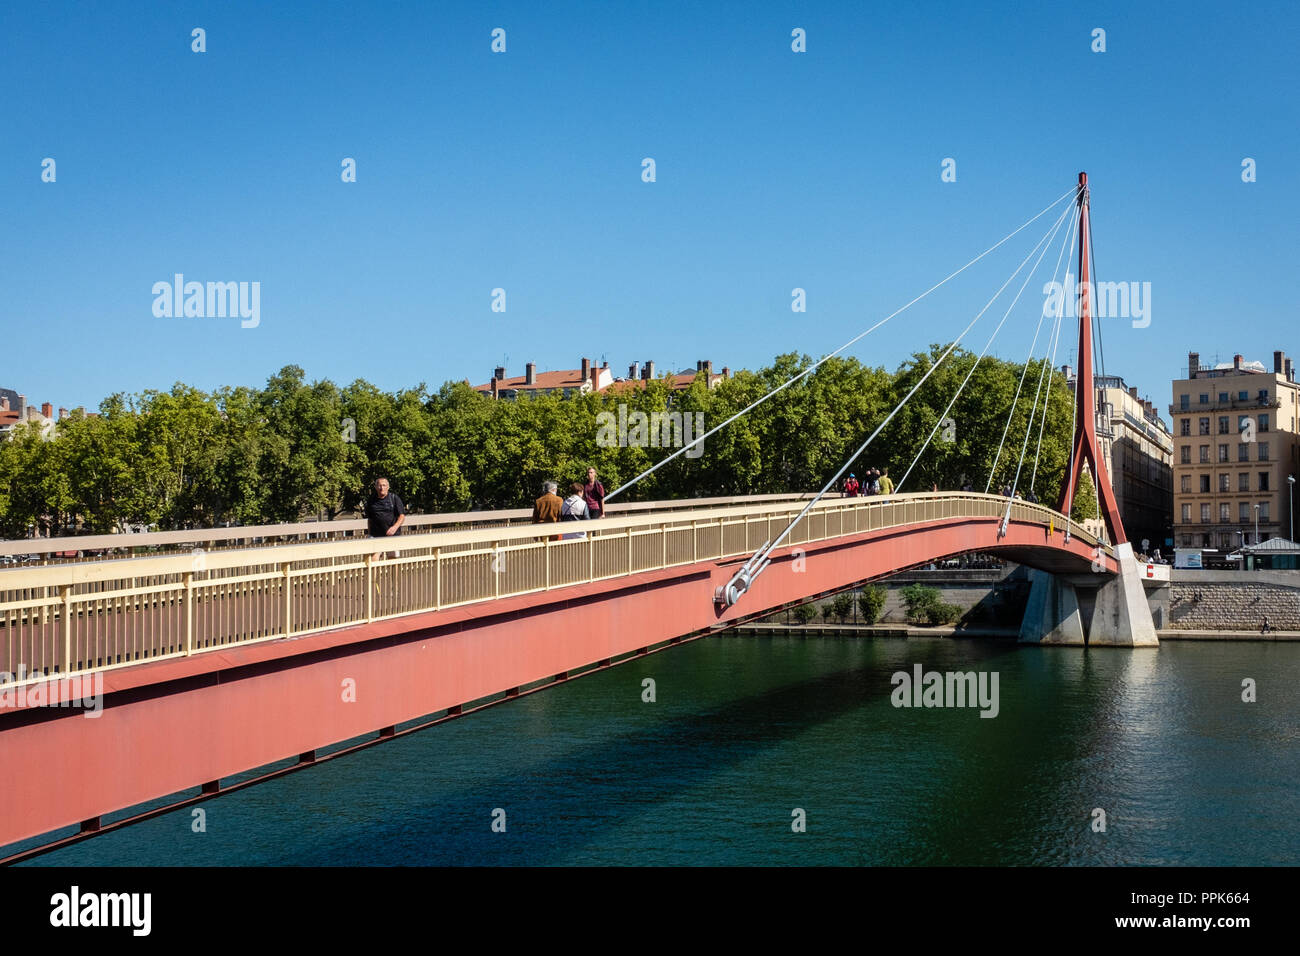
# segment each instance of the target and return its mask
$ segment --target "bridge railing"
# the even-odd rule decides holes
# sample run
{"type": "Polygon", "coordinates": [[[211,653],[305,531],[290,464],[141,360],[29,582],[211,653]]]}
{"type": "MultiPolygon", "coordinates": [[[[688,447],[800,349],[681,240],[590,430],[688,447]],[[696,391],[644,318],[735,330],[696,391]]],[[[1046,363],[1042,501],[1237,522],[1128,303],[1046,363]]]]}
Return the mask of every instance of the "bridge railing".
{"type": "MultiPolygon", "coordinates": [[[[50,564],[188,552],[200,547],[204,551],[280,546],[285,544],[365,538],[368,529],[366,520],[349,519],[137,533],[106,534],[0,540],[0,571],[16,558],[18,564],[50,564]]],[[[408,533],[418,529],[429,533],[528,524],[532,509],[503,509],[452,513],[408,515],[404,526],[408,533]]],[[[755,496],[610,503],[608,510],[611,515],[629,515],[772,501],[806,501],[812,495],[776,494],[755,496]]]]}
{"type": "MultiPolygon", "coordinates": [[[[707,561],[745,558],[784,530],[805,502],[780,500],[607,517],[598,521],[496,526],[388,537],[287,544],[277,546],[0,570],[0,686],[172,658],[250,643],[294,637],[336,628],[707,561]]],[[[1007,499],[973,492],[823,499],[793,531],[786,544],[796,546],[869,531],[957,519],[1002,519],[1007,499]]],[[[1045,506],[1013,501],[1010,520],[1066,530],[1065,518],[1045,506]]],[[[1072,535],[1093,547],[1098,542],[1077,525],[1068,525],[1072,535]]]]}

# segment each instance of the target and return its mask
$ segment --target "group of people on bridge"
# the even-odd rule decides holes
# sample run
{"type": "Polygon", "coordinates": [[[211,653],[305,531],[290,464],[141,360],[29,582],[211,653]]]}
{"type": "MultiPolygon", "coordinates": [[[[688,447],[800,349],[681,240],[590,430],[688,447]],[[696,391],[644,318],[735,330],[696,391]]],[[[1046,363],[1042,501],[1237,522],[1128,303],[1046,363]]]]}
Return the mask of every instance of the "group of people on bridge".
{"type": "MultiPolygon", "coordinates": [[[[585,482],[575,481],[568,487],[569,495],[563,499],[557,494],[558,482],[548,480],[543,484],[542,495],[535,501],[531,520],[534,524],[603,518],[606,493],[594,467],[589,467],[585,482]]],[[[384,537],[398,535],[408,512],[400,497],[391,490],[388,478],[377,478],[373,485],[373,492],[363,508],[369,537],[384,537]]],[[[565,539],[586,537],[585,532],[576,532],[560,536],[565,539]]]]}
{"type": "Polygon", "coordinates": [[[843,484],[843,496],[848,497],[887,495],[893,493],[894,485],[888,474],[888,469],[879,469],[871,468],[864,472],[864,479],[860,482],[855,473],[850,474],[843,484]]]}
{"type": "MultiPolygon", "coordinates": [[[[534,503],[532,522],[538,524],[565,521],[576,521],[603,518],[606,493],[594,467],[588,467],[586,482],[575,481],[568,487],[569,495],[563,499],[559,498],[557,482],[549,480],[543,483],[543,493],[534,503]]],[[[578,531],[558,536],[557,540],[585,538],[586,532],[578,531]]]]}

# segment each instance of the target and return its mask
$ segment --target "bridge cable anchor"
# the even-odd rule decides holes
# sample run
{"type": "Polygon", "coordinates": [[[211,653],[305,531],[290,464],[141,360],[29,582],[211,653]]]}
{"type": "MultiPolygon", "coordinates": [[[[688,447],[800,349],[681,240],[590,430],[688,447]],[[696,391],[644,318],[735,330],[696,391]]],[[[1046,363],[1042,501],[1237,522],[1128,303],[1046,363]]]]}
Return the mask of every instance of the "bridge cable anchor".
{"type": "Polygon", "coordinates": [[[766,556],[771,542],[770,538],[732,577],[726,585],[715,588],[714,603],[725,609],[734,606],[747,591],[754,581],[767,567],[771,562],[766,556]]]}

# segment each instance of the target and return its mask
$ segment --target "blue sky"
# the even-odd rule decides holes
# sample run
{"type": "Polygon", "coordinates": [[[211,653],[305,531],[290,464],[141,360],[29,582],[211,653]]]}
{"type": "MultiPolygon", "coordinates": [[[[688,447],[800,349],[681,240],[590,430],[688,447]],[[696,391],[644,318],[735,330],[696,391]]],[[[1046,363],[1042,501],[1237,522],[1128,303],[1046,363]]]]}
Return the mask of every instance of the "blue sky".
{"type": "MultiPolygon", "coordinates": [[[[190,384],[259,384],[286,363],[344,384],[360,376],[386,389],[463,378],[483,382],[494,365],[570,368],[586,353],[624,373],[629,361],[756,368],[789,349],[822,355],[904,303],[1021,223],[1090,172],[1098,278],[1152,283],[1151,326],[1111,319],[1103,328],[1107,366],[1163,405],[1190,349],[1230,362],[1234,350],[1269,363],[1275,347],[1300,356],[1293,288],[1297,225],[1298,8],[1293,4],[819,3],[167,3],[7,4],[0,14],[0,384],[56,405],[94,407],[107,393],[190,384]],[[180,272],[189,280],[261,282],[260,326],[244,329],[237,318],[155,318],[151,286],[180,272]],[[357,183],[340,182],[342,158],[356,158],[357,183]],[[941,160],[956,159],[957,182],[941,183],[941,160]],[[807,312],[790,311],[792,288],[806,289],[807,312]],[[1258,182],[1241,182],[1242,158],[1256,160],[1258,182]],[[794,27],[807,31],[807,53],[790,51],[794,27]],[[206,29],[206,53],[191,52],[192,28],[206,29]],[[506,53],[489,50],[494,27],[506,29],[506,53]],[[56,159],[57,182],[41,182],[43,158],[56,159]],[[642,158],[655,158],[657,182],[641,181],[642,158]],[[1093,28],[1106,29],[1106,53],[1091,52],[1093,28]],[[489,308],[496,287],[506,289],[506,313],[489,308]]],[[[949,339],[968,322],[1047,228],[1046,219],[853,348],[852,355],[892,368],[916,348],[949,339]]],[[[1022,361],[1042,302],[1040,275],[993,351],[1022,361]]],[[[1003,310],[996,307],[972,335],[978,345],[1003,310]]]]}

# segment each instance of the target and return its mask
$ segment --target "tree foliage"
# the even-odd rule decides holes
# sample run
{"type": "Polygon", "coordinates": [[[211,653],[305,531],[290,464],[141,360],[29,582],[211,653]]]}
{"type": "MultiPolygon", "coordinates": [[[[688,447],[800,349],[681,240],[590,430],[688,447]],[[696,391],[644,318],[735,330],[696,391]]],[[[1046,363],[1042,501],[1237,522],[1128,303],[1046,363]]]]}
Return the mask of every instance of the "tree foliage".
{"type": "MultiPolygon", "coordinates": [[[[424,384],[390,394],[361,379],[341,388],[329,380],[309,381],[303,369],[287,365],[259,388],[228,386],[209,394],[179,382],[169,390],[108,396],[96,415],[72,414],[45,440],[34,425],[17,426],[0,443],[0,535],[95,533],[133,526],[172,529],[327,518],[356,511],[374,477],[384,475],[412,510],[430,512],[527,506],[547,479],[567,485],[595,466],[609,491],[667,457],[670,449],[598,441],[600,414],[674,412],[715,427],[813,363],[811,357],[790,353],[757,371],[742,371],[710,388],[701,374],[689,390],[673,391],[665,379],[595,394],[492,400],[457,382],[431,392],[424,384]]],[[[877,427],[880,435],[845,469],[888,468],[899,491],[1000,488],[1009,483],[1051,505],[1058,505],[1071,432],[1072,396],[1055,370],[1042,379],[1050,395],[1045,425],[1036,399],[1042,364],[1018,365],[957,350],[927,377],[944,349],[936,344],[891,372],[836,356],[708,439],[700,457],[679,456],[622,495],[627,500],[814,491],[829,482],[877,427]],[[914,388],[916,392],[892,418],[886,418],[914,388]]],[[[1095,515],[1095,495],[1085,481],[1073,503],[1079,518],[1095,515]]]]}

